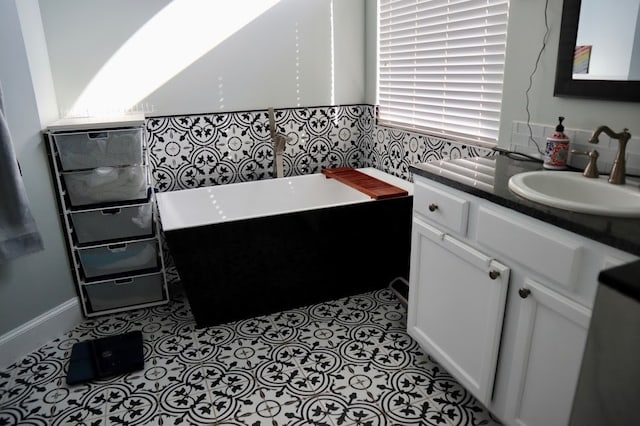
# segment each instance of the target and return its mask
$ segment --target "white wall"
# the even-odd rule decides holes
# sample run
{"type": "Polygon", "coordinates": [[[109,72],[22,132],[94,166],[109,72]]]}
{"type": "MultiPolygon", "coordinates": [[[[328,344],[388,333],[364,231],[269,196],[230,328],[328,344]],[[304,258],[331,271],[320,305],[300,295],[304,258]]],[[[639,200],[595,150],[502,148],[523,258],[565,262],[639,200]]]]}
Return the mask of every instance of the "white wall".
{"type": "MultiPolygon", "coordinates": [[[[627,127],[632,135],[640,135],[640,103],[632,103],[605,101],[580,100],[553,96],[558,43],[562,8],[562,1],[552,0],[549,4],[549,24],[551,29],[546,49],[542,56],[539,68],[533,79],[533,83],[529,98],[530,102],[531,122],[555,125],[559,116],[566,117],[564,124],[568,129],[593,129],[605,123],[617,132],[627,127]]],[[[542,42],[544,31],[544,1],[510,1],[508,39],[501,119],[499,146],[509,147],[513,121],[527,121],[525,92],[529,84],[529,77],[534,67],[535,60],[542,42]]]]}
{"type": "Polygon", "coordinates": [[[75,293],[70,272],[58,217],[45,149],[40,132],[41,128],[40,115],[45,121],[50,119],[56,114],[55,99],[51,98],[52,89],[47,84],[48,66],[42,64],[44,41],[37,38],[39,23],[38,4],[36,0],[19,0],[20,10],[16,7],[16,0],[2,0],[0,4],[0,79],[3,88],[6,115],[15,151],[23,173],[23,178],[32,212],[43,239],[45,249],[0,266],[0,336],[74,297],[75,293]],[[45,69],[32,75],[29,64],[31,58],[45,69]],[[26,28],[36,29],[30,36],[23,38],[21,24],[26,28]],[[26,41],[34,54],[32,58],[27,56],[26,41]],[[40,88],[39,92],[34,91],[34,85],[40,88]]]}
{"type": "MultiPolygon", "coordinates": [[[[154,106],[152,115],[202,113],[280,107],[362,103],[364,99],[364,0],[274,0],[274,5],[254,18],[257,8],[248,5],[246,0],[136,0],[87,1],[83,0],[40,0],[42,18],[50,55],[52,73],[61,111],[70,109],[100,70],[109,70],[103,82],[107,92],[91,100],[96,106],[104,106],[108,97],[114,95],[111,109],[128,107],[135,102],[154,106]],[[242,18],[237,29],[219,43],[214,43],[225,25],[237,17],[242,18]],[[134,55],[126,57],[123,76],[116,65],[104,65],[116,60],[129,47],[134,55]],[[204,46],[195,46],[197,40],[209,40],[204,46]],[[177,65],[174,76],[169,70],[177,65]]],[[[268,4],[267,0],[258,0],[257,5],[268,4]]]]}

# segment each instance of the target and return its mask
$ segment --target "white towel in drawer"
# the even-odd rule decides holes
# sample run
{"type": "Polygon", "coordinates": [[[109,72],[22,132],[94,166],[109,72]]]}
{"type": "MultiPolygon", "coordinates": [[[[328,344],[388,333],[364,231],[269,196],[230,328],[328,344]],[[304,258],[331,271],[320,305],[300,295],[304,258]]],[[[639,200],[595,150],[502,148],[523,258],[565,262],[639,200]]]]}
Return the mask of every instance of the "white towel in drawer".
{"type": "Polygon", "coordinates": [[[142,166],[116,167],[103,167],[81,172],[63,172],[63,177],[70,200],[72,206],[79,206],[107,202],[146,199],[147,195],[146,167],[142,166]]]}
{"type": "Polygon", "coordinates": [[[83,244],[109,240],[133,238],[144,236],[149,236],[153,233],[152,218],[152,206],[150,202],[146,204],[81,212],[72,213],[71,218],[77,242],[83,244]]]}
{"type": "Polygon", "coordinates": [[[159,267],[157,241],[155,239],[90,248],[82,249],[78,249],[80,261],[85,278],[92,278],[134,271],[151,269],[159,267]]]}
{"type": "Polygon", "coordinates": [[[123,130],[111,130],[58,134],[53,134],[62,167],[64,171],[93,168],[103,166],[121,166],[142,164],[142,150],[143,142],[142,129],[125,129],[123,130]]]}
{"type": "Polygon", "coordinates": [[[91,307],[94,312],[159,301],[163,299],[163,281],[161,273],[152,275],[140,276],[84,285],[83,287],[86,292],[91,307]]]}

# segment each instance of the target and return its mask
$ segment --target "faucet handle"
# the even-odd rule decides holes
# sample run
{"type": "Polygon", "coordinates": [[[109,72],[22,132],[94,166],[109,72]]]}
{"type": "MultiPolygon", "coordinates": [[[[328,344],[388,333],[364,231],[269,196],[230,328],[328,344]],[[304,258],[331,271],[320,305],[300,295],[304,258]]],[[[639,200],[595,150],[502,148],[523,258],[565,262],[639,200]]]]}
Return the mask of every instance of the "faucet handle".
{"type": "Polygon", "coordinates": [[[599,172],[597,166],[597,161],[599,154],[597,150],[588,151],[588,152],[585,151],[571,150],[571,153],[581,155],[585,155],[589,157],[589,161],[583,172],[583,175],[588,178],[599,178],[599,172]]]}

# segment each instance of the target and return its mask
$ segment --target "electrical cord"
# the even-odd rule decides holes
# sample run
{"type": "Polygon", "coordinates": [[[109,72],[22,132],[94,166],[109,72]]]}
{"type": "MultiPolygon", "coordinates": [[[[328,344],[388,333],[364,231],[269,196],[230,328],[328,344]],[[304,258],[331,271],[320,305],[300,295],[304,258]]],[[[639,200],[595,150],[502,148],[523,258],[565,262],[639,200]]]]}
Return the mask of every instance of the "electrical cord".
{"type": "Polygon", "coordinates": [[[544,155],[544,154],[540,147],[533,137],[532,134],[532,130],[530,122],[531,116],[529,105],[530,101],[529,97],[529,93],[532,87],[533,81],[534,76],[537,71],[542,54],[546,47],[550,30],[547,16],[549,0],[545,0],[544,12],[545,32],[543,39],[542,45],[538,53],[534,68],[532,72],[529,77],[529,85],[525,92],[526,100],[527,125],[529,132],[529,140],[533,142],[537,149],[540,155],[544,155]]]}
{"type": "Polygon", "coordinates": [[[503,149],[504,148],[493,147],[492,150],[497,152],[501,155],[503,155],[509,158],[522,161],[529,161],[542,163],[544,161],[539,158],[525,153],[503,149]]]}

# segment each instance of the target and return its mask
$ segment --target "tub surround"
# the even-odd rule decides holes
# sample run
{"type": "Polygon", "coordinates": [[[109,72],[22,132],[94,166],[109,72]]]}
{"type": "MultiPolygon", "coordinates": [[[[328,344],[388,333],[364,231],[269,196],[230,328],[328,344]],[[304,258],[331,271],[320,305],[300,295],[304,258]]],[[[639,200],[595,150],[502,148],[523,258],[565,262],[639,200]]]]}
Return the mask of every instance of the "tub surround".
{"type": "MultiPolygon", "coordinates": [[[[411,164],[442,159],[492,155],[491,150],[409,132],[375,125],[375,106],[359,104],[280,109],[274,110],[277,130],[289,138],[283,155],[285,176],[293,176],[320,172],[324,167],[373,167],[409,181],[411,164]]],[[[158,191],[162,192],[214,185],[258,180],[273,177],[273,153],[268,125],[268,110],[260,110],[180,116],[151,117],[146,119],[146,135],[149,148],[151,171],[158,191]]]]}
{"type": "Polygon", "coordinates": [[[571,212],[547,206],[523,199],[512,193],[507,186],[509,178],[518,173],[543,169],[541,163],[517,160],[502,155],[490,158],[479,158],[444,160],[411,166],[412,173],[420,175],[519,212],[615,248],[640,256],[640,220],[631,218],[608,217],[571,212]]]}
{"type": "MultiPolygon", "coordinates": [[[[412,196],[375,200],[342,183],[318,173],[310,175],[158,194],[158,201],[164,234],[198,327],[216,325],[384,288],[397,276],[408,279],[411,224],[412,196]],[[342,197],[336,202],[304,203],[310,191],[305,183],[312,179],[320,180],[329,194],[338,193],[342,197]],[[213,199],[227,217],[211,214],[211,207],[173,208],[194,195],[200,195],[200,202],[211,204],[213,199]],[[287,186],[302,187],[302,203],[298,202],[295,192],[287,191],[287,186]],[[258,214],[247,214],[247,203],[254,205],[258,214]],[[237,208],[238,202],[246,207],[237,208]]],[[[374,169],[366,169],[374,176],[411,190],[410,183],[374,169]]],[[[321,187],[310,194],[321,199],[321,187]]]]}

